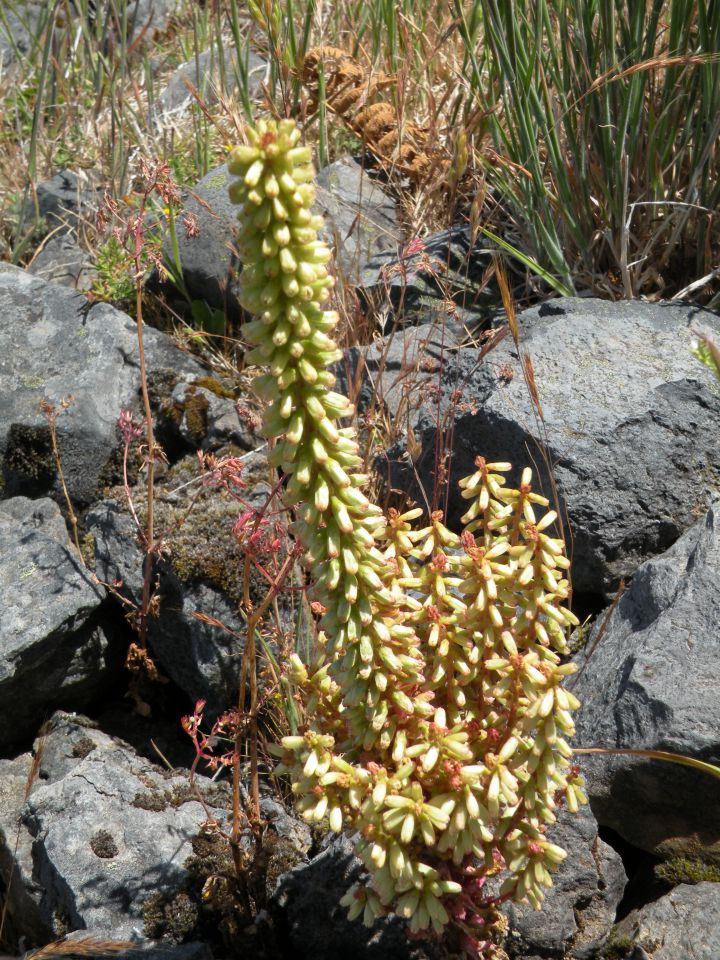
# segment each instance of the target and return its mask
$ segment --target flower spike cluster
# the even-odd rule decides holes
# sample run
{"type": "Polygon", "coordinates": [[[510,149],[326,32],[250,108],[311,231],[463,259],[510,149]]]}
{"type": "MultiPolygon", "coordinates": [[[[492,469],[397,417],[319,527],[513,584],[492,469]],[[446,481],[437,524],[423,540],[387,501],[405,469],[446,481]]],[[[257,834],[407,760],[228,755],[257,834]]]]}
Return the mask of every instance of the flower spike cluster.
{"type": "Polygon", "coordinates": [[[461,535],[447,529],[437,513],[423,530],[412,527],[423,511],[384,514],[366,498],[355,430],[340,423],[354,412],[347,398],[335,392],[331,366],[341,355],[332,337],[338,314],[325,307],[333,285],[327,266],[331,254],[317,235],[323,220],[311,212],[314,198],[312,158],[292,121],[260,121],[230,157],[231,198],[240,205],[238,246],[243,265],[241,303],[255,317],[242,331],[253,347],[247,360],[263,369],[254,386],[267,403],[263,434],[274,442],[269,459],[287,476],[285,502],[295,511],[294,534],[303,544],[316,598],[322,606],[321,653],[312,667],[293,657],[291,672],[303,691],[305,724],[300,735],[284,738],[281,769],[290,772],[300,812],[310,821],[359,832],[358,852],[371,877],[343,898],[352,917],[362,915],[367,924],[390,909],[407,918],[413,932],[453,925],[460,948],[470,955],[496,956],[497,908],[504,899],[527,900],[537,907],[564,852],[546,839],[546,829],[562,804],[573,810],[586,800],[568,743],[578,702],[562,685],[572,667],[562,662],[568,627],[578,622],[563,604],[569,591],[564,543],[548,533],[556,514],[535,515],[548,502],[532,490],[530,470],[523,472],[519,490],[507,488],[503,475],[511,465],[476,460],[476,473],[460,482],[468,507],[461,535]],[[499,874],[504,879],[493,897],[484,890],[487,877],[499,874]]]}

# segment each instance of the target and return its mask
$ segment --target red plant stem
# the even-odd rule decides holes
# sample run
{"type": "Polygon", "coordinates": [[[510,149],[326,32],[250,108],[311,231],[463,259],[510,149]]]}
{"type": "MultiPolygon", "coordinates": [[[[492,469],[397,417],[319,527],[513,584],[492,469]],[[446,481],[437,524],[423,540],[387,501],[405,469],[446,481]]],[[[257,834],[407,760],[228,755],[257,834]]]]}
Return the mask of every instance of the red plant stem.
{"type": "MultiPolygon", "coordinates": [[[[250,703],[248,712],[250,765],[250,820],[256,839],[259,835],[260,815],[259,780],[257,743],[258,739],[257,720],[257,688],[255,634],[256,628],[262,617],[281,589],[297,558],[297,553],[293,550],[287,555],[277,576],[274,580],[262,602],[248,619],[246,641],[241,670],[238,699],[238,711],[241,716],[244,712],[245,684],[249,675],[250,703]]],[[[233,817],[231,845],[235,862],[239,849],[241,813],[240,808],[240,760],[243,736],[241,724],[236,734],[233,774],[233,817]]],[[[249,569],[250,557],[245,558],[243,605],[249,610],[251,603],[249,595],[249,569]]]]}
{"type": "Polygon", "coordinates": [[[141,387],[146,425],[147,461],[147,512],[145,530],[145,556],[144,560],[142,601],[139,622],[139,637],[142,649],[147,650],[147,620],[150,608],[154,546],[154,468],[155,446],[152,412],[149,396],[143,334],[142,297],[142,282],[143,272],[141,259],[144,242],[144,232],[140,218],[134,234],[135,242],[133,256],[135,267],[136,311],[137,334],[139,353],[141,387]]]}

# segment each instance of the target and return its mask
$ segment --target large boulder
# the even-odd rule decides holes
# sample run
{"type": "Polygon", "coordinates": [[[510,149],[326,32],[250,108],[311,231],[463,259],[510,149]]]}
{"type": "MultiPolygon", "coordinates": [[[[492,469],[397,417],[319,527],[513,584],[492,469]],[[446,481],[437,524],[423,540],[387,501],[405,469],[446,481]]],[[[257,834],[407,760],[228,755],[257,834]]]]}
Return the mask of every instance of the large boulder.
{"type": "Polygon", "coordinates": [[[546,958],[591,960],[606,941],[614,924],[617,908],[623,896],[627,879],[620,855],[599,837],[597,824],[588,807],[583,807],[576,815],[561,810],[558,821],[548,832],[549,839],[563,848],[569,854],[553,875],[553,887],[548,891],[541,911],[537,912],[528,906],[510,904],[507,909],[509,928],[505,946],[511,957],[521,960],[531,955],[546,958]]]}
{"type": "Polygon", "coordinates": [[[351,157],[343,157],[320,170],[316,179],[316,209],[325,219],[325,226],[321,235],[334,252],[337,270],[340,280],[351,285],[357,284],[366,262],[379,252],[398,245],[401,239],[397,219],[397,203],[383,189],[381,183],[367,172],[361,163],[351,157]]]}
{"type": "Polygon", "coordinates": [[[41,749],[38,776],[23,810],[23,835],[32,838],[34,902],[46,925],[56,933],[85,929],[98,936],[128,939],[142,933],[144,906],[153,893],[176,890],[187,878],[185,862],[193,852],[192,840],[210,812],[219,824],[226,823],[226,790],[200,776],[196,789],[190,787],[186,776],[170,774],[137,757],[128,745],[105,734],[84,718],[58,713],[51,722],[49,732],[36,749],[41,749]]]}
{"type": "Polygon", "coordinates": [[[434,390],[427,389],[419,407],[404,414],[421,448],[409,465],[404,444],[389,452],[397,462],[391,482],[418,495],[417,475],[431,499],[441,472],[450,479],[449,514],[454,525],[465,508],[454,481],[473,472],[474,457],[513,462],[512,483],[525,465],[534,464],[536,484],[552,501],[557,491],[561,515],[569,521],[568,537],[573,560],[573,583],[576,591],[611,594],[621,577],[628,577],[645,558],[663,552],[707,507],[710,498],[720,487],[720,394],[713,379],[689,352],[696,324],[719,337],[720,321],[716,315],[683,305],[569,299],[550,302],[522,313],[520,319],[520,353],[531,361],[540,409],[534,405],[523,375],[523,363],[510,335],[488,350],[461,349],[445,357],[437,372],[434,390]],[[548,463],[557,484],[549,480],[548,463]]]}
{"type": "Polygon", "coordinates": [[[268,67],[266,62],[251,50],[238,54],[232,45],[224,49],[222,62],[214,49],[207,50],[176,68],[155,102],[152,120],[164,124],[171,122],[196,102],[193,87],[206,105],[212,105],[217,102],[218,94],[227,97],[236,88],[236,73],[239,61],[247,72],[247,91],[250,99],[256,98],[260,92],[268,67]]]}
{"type": "MultiPolygon", "coordinates": [[[[89,301],[73,290],[40,279],[7,264],[0,264],[0,311],[5,319],[0,327],[0,496],[62,496],[52,451],[49,425],[39,405],[46,400],[56,407],[58,443],[67,490],[76,510],[95,501],[100,487],[118,471],[113,459],[121,446],[116,424],[121,410],[139,407],[140,380],[136,324],[131,318],[107,304],[89,301]],[[60,401],[69,394],[73,397],[66,411],[61,409],[60,401]]],[[[170,337],[146,326],[144,335],[149,376],[158,378],[165,370],[175,383],[182,378],[200,377],[204,372],[198,363],[177,349],[170,337]]]]}
{"type": "Polygon", "coordinates": [[[336,389],[350,397],[361,415],[385,415],[396,432],[407,428],[408,418],[435,388],[444,358],[459,345],[451,331],[438,324],[429,323],[413,327],[399,328],[386,337],[370,344],[350,347],[345,350],[343,358],[334,367],[337,382],[336,389]]]}
{"type": "Polygon", "coordinates": [[[634,910],[617,925],[612,940],[612,953],[608,952],[607,957],[616,960],[682,960],[716,960],[720,955],[720,883],[702,882],[696,885],[680,884],[660,899],[634,910]]]}
{"type": "MultiPolygon", "coordinates": [[[[270,470],[262,453],[241,454],[234,459],[246,487],[229,492],[202,486],[196,457],[191,456],[176,463],[158,481],[155,494],[155,518],[157,534],[163,538],[163,550],[152,576],[160,598],[159,615],[148,620],[149,645],[159,667],[192,700],[205,699],[208,711],[217,715],[236,702],[246,624],[238,611],[243,598],[243,569],[248,544],[241,537],[254,531],[255,513],[250,516],[238,538],[232,531],[239,518],[248,511],[262,511],[270,493],[270,470]]],[[[119,588],[132,606],[142,602],[143,558],[135,536],[134,521],[124,501],[123,491],[115,490],[115,497],[98,503],[87,515],[87,524],[93,536],[96,570],[101,581],[122,584],[119,588]]],[[[269,522],[261,531],[254,559],[271,572],[277,557],[268,551],[266,531],[275,537],[275,521],[284,522],[273,504],[268,511],[269,522]]],[[[299,594],[288,589],[290,581],[278,597],[277,606],[281,619],[276,629],[292,632],[298,614],[295,608],[299,594]]],[[[264,600],[270,584],[251,561],[250,597],[255,606],[264,600]]],[[[146,506],[146,495],[141,485],[133,491],[134,508],[142,515],[146,506]]]]}
{"type": "Polygon", "coordinates": [[[97,585],[69,540],[63,519],[56,504],[48,499],[35,501],[19,497],[0,502],[0,609],[0,746],[19,741],[36,733],[44,715],[61,706],[72,707],[85,705],[93,701],[108,684],[118,660],[118,647],[111,642],[101,612],[105,592],[97,585]]]}
{"type": "MultiPolygon", "coordinates": [[[[227,781],[214,782],[196,773],[191,781],[187,771],[164,770],[139,757],[125,741],[105,734],[87,717],[59,712],[53,716],[35,745],[34,756],[26,754],[13,761],[0,760],[0,860],[6,916],[4,945],[43,945],[59,936],[132,942],[132,951],[159,960],[164,956],[177,960],[211,959],[210,945],[237,955],[250,948],[252,955],[277,959],[276,932],[263,920],[262,905],[268,901],[280,876],[307,858],[312,843],[309,827],[288,813],[271,788],[261,784],[260,809],[263,828],[262,842],[257,844],[244,818],[235,859],[227,839],[232,819],[231,787],[227,781]],[[155,955],[145,937],[162,940],[164,949],[155,955]],[[191,950],[189,940],[206,943],[204,950],[191,950]],[[168,952],[169,944],[186,947],[168,952]]],[[[241,805],[247,810],[248,794],[241,782],[241,805]]],[[[90,942],[69,953],[90,953],[90,942]]],[[[117,945],[120,955],[131,951],[127,943],[117,945]]]]}
{"type": "MultiPolygon", "coordinates": [[[[577,746],[671,751],[720,764],[720,662],[718,658],[718,623],[720,619],[720,504],[715,502],[710,511],[661,556],[648,561],[637,570],[630,586],[608,616],[600,616],[578,659],[580,673],[572,688],[582,704],[577,721],[577,746]]],[[[588,783],[593,810],[601,824],[612,828],[631,844],[663,857],[700,857],[720,863],[720,798],[713,777],[686,766],[640,758],[604,755],[587,759],[588,783]]]]}

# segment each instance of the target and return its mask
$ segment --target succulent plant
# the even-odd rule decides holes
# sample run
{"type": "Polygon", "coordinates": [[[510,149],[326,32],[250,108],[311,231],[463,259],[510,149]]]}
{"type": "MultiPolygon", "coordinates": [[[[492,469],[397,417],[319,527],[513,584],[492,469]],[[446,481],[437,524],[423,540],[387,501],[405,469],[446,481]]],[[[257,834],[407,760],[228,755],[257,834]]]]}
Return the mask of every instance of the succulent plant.
{"type": "Polygon", "coordinates": [[[518,490],[504,484],[510,464],[476,461],[476,471],[460,484],[468,506],[461,535],[449,530],[437,512],[421,530],[413,527],[422,510],[384,513],[367,499],[355,429],[341,425],[354,411],[347,398],[335,392],[330,366],[342,356],[331,336],[339,316],[325,306],[331,294],[330,251],[317,236],[323,220],[311,212],[314,197],[312,157],[293,121],[260,121],[230,156],[231,199],[240,205],[238,247],[243,264],[241,302],[256,318],[242,328],[253,348],[246,359],[264,369],[253,384],[267,404],[262,430],[271,443],[270,461],[286,476],[285,503],[295,511],[294,534],[303,544],[321,617],[319,658],[309,666],[294,656],[289,668],[305,699],[302,733],[283,739],[281,769],[290,773],[298,808],[306,820],[360,833],[357,848],[370,880],[355,886],[344,899],[351,917],[362,915],[366,923],[391,910],[408,919],[412,933],[453,924],[465,952],[494,956],[499,903],[512,897],[539,906],[554,868],[566,854],[545,837],[560,805],[573,810],[586,800],[568,743],[578,702],[562,685],[574,667],[563,662],[567,629],[578,621],[564,605],[569,591],[564,543],[548,532],[557,517],[532,489],[530,470],[524,470],[518,490]],[[491,895],[485,881],[498,876],[491,895]]]}

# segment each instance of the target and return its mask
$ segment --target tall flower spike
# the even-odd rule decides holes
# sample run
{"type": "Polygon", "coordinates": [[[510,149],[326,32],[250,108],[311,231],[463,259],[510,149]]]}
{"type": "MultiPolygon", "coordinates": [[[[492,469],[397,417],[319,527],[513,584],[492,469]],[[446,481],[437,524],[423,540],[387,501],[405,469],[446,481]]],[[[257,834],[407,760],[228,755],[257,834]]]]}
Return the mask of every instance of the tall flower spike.
{"type": "Polygon", "coordinates": [[[299,735],[283,739],[281,769],[290,773],[299,811],[309,821],[359,831],[358,852],[371,876],[371,886],[355,886],[342,901],[367,923],[391,909],[410,919],[411,931],[442,930],[455,918],[459,949],[473,956],[500,957],[491,937],[500,901],[512,898],[539,905],[552,871],[565,854],[544,837],[560,803],[573,810],[586,799],[567,742],[577,701],[561,685],[572,668],[562,663],[566,628],[577,621],[563,605],[568,595],[564,544],[547,532],[555,515],[535,516],[548,502],[532,491],[530,471],[524,471],[519,491],[504,485],[509,464],[476,461],[477,471],[460,483],[469,505],[460,537],[446,528],[437,514],[425,531],[410,528],[420,511],[386,517],[366,497],[356,434],[340,422],[354,411],[348,400],[336,392],[330,366],[342,356],[332,337],[338,314],[324,307],[334,283],[326,268],[331,254],[317,235],[323,220],[311,212],[314,195],[311,156],[292,121],[262,122],[248,132],[249,144],[231,153],[232,199],[240,205],[238,247],[243,263],[241,303],[256,318],[242,328],[253,348],[247,358],[262,369],[254,388],[267,403],[263,432],[274,443],[269,460],[286,475],[285,502],[295,510],[294,532],[303,545],[322,613],[319,662],[309,668],[293,656],[289,671],[304,695],[305,725],[299,735]],[[506,875],[497,897],[484,896],[485,878],[501,871],[506,875]]]}

